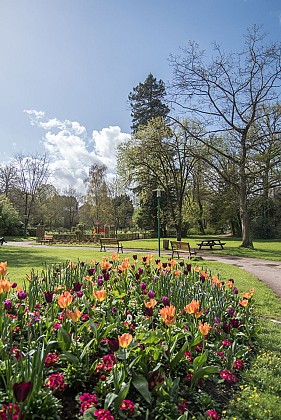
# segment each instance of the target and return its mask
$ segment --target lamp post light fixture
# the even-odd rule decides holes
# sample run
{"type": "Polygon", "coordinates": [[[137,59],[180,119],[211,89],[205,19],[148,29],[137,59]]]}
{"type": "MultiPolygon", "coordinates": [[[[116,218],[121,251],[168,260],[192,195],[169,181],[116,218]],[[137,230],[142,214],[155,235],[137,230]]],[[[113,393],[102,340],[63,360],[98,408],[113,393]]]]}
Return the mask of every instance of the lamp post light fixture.
{"type": "Polygon", "coordinates": [[[158,257],[160,257],[160,204],[161,192],[160,188],[158,188],[152,191],[156,191],[157,195],[157,212],[158,230],[158,257]]]}

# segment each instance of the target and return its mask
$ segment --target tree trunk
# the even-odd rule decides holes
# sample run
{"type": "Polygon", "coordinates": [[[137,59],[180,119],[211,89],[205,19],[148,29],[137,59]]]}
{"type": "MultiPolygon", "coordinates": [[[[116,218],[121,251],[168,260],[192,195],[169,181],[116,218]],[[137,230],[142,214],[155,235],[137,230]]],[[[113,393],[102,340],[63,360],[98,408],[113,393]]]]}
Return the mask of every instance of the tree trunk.
{"type": "Polygon", "coordinates": [[[241,220],[242,238],[242,242],[241,247],[248,248],[253,248],[253,245],[251,231],[249,215],[247,201],[247,190],[246,175],[243,167],[240,171],[240,216],[241,220]]]}

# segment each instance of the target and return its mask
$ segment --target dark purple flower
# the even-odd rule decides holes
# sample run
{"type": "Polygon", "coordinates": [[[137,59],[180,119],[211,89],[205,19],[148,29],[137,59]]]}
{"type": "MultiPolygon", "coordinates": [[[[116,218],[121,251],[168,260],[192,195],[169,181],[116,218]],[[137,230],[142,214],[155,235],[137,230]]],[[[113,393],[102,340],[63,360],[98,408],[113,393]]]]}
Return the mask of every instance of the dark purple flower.
{"type": "Polygon", "coordinates": [[[155,295],[154,291],[150,290],[148,293],[148,297],[150,298],[154,298],[155,296],[155,295]]]}
{"type": "Polygon", "coordinates": [[[19,291],[18,294],[18,298],[22,300],[23,300],[27,297],[27,293],[24,291],[19,291]]]}
{"type": "Polygon", "coordinates": [[[108,339],[108,345],[111,351],[114,352],[118,351],[119,347],[119,343],[118,339],[108,339]]]}
{"type": "Polygon", "coordinates": [[[15,282],[13,282],[11,286],[12,288],[16,288],[17,287],[17,283],[15,282]]]}
{"type": "Polygon", "coordinates": [[[170,299],[168,297],[164,296],[162,298],[162,303],[166,306],[170,306],[170,299]]]}
{"type": "Polygon", "coordinates": [[[217,326],[220,322],[221,321],[219,317],[215,317],[214,320],[214,325],[217,326]]]}
{"type": "Polygon", "coordinates": [[[233,289],[233,293],[236,294],[238,294],[238,290],[235,286],[233,289]]]}
{"type": "Polygon", "coordinates": [[[76,295],[79,299],[80,298],[83,296],[83,291],[81,290],[77,292],[76,295]]]}
{"type": "Polygon", "coordinates": [[[8,299],[4,302],[4,306],[5,310],[10,310],[12,306],[12,301],[9,299],[8,299]]]}
{"type": "Polygon", "coordinates": [[[111,310],[113,313],[117,313],[117,309],[114,307],[113,306],[111,310]]]}
{"type": "Polygon", "coordinates": [[[226,324],[225,322],[222,326],[223,331],[227,334],[231,333],[230,332],[230,328],[231,328],[230,324],[226,324]]]}
{"type": "Polygon", "coordinates": [[[187,264],[186,267],[187,272],[189,273],[191,270],[191,266],[192,268],[191,264],[187,264]]]}
{"type": "Polygon", "coordinates": [[[92,275],[96,272],[96,268],[92,268],[88,269],[88,272],[89,276],[94,276],[92,275]]]}
{"type": "Polygon", "coordinates": [[[139,269],[138,270],[140,275],[143,274],[143,268],[139,267],[139,269]]]}
{"type": "Polygon", "coordinates": [[[138,255],[133,255],[133,259],[136,261],[138,257],[136,256],[138,255]]]}
{"type": "Polygon", "coordinates": [[[145,284],[147,283],[143,282],[140,284],[140,288],[143,290],[145,290],[147,285],[145,284]]]}
{"type": "Polygon", "coordinates": [[[168,265],[165,261],[163,264],[162,262],[162,267],[165,268],[167,268],[167,264],[168,265]]]}
{"type": "Polygon", "coordinates": [[[101,287],[103,284],[103,280],[102,279],[98,279],[97,284],[99,284],[97,285],[101,287]]]}
{"type": "Polygon", "coordinates": [[[73,283],[73,290],[76,292],[80,291],[82,287],[81,283],[77,282],[73,283]]]}
{"type": "Polygon", "coordinates": [[[53,298],[54,292],[48,291],[50,292],[44,292],[45,299],[47,303],[51,303],[53,300],[53,298]]]}
{"type": "Polygon", "coordinates": [[[229,307],[227,310],[228,314],[231,316],[233,316],[234,312],[234,308],[233,307],[229,307]]]}
{"type": "Polygon", "coordinates": [[[200,275],[200,280],[203,284],[205,281],[205,277],[202,275],[200,275]]]}
{"type": "Polygon", "coordinates": [[[13,389],[15,397],[18,402],[22,402],[26,400],[27,397],[31,391],[33,386],[31,381],[27,382],[23,381],[19,383],[15,383],[13,386],[13,389]]]}
{"type": "Polygon", "coordinates": [[[103,277],[105,281],[109,280],[110,275],[107,271],[106,273],[104,273],[103,277]]]}
{"type": "Polygon", "coordinates": [[[234,318],[232,319],[230,319],[230,323],[233,328],[238,328],[240,324],[238,319],[234,318]]]}
{"type": "Polygon", "coordinates": [[[150,317],[151,316],[153,316],[153,308],[147,308],[146,306],[145,310],[145,314],[150,317]]]}

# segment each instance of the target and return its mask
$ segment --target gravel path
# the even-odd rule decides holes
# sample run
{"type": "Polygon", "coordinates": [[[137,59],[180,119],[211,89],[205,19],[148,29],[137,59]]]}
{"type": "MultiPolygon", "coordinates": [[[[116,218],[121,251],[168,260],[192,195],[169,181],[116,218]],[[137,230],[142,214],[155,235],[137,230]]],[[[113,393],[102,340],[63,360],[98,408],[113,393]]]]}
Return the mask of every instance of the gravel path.
{"type": "MultiPolygon", "coordinates": [[[[274,261],[250,258],[213,254],[208,254],[204,252],[197,254],[208,260],[221,262],[242,268],[254,275],[269,286],[278,297],[281,298],[281,261],[274,261]]],[[[10,242],[3,246],[18,246],[39,248],[38,244],[31,242],[10,242]]],[[[133,252],[156,253],[150,250],[129,250],[133,252]]],[[[71,248],[79,249],[83,248],[89,250],[93,249],[98,250],[98,248],[82,247],[79,246],[71,248]]],[[[170,255],[172,251],[161,251],[161,255],[170,255]]],[[[41,247],[48,248],[50,245],[39,245],[41,247]]],[[[53,249],[56,245],[51,245],[51,246],[53,249]]],[[[60,248],[68,248],[67,246],[65,247],[57,247],[60,248]]]]}

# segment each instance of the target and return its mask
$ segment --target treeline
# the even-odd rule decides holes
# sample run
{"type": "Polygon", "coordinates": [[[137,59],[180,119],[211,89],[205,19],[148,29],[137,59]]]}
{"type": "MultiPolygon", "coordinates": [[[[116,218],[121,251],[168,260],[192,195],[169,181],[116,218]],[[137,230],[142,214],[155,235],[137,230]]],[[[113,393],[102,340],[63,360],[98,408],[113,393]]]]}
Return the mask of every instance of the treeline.
{"type": "Polygon", "coordinates": [[[93,164],[85,181],[86,194],[82,197],[71,187],[60,193],[53,186],[48,184],[49,166],[47,156],[27,157],[17,156],[14,161],[0,167],[0,191],[2,195],[0,203],[0,230],[4,233],[21,227],[25,236],[29,226],[44,224],[48,230],[62,228],[71,230],[80,223],[87,229],[97,229],[106,225],[116,232],[121,229],[157,232],[157,190],[160,195],[160,213],[162,236],[176,235],[178,240],[189,234],[216,234],[228,233],[242,237],[242,247],[253,247],[253,237],[268,238],[281,238],[281,105],[280,101],[281,71],[281,49],[279,44],[267,44],[266,39],[257,27],[253,27],[246,35],[243,50],[238,53],[226,53],[216,44],[211,59],[192,42],[177,56],[171,56],[170,61],[174,71],[173,79],[167,86],[151,74],[134,88],[128,97],[132,119],[132,138],[118,147],[116,177],[114,181],[108,182],[106,165],[93,164]]]}

